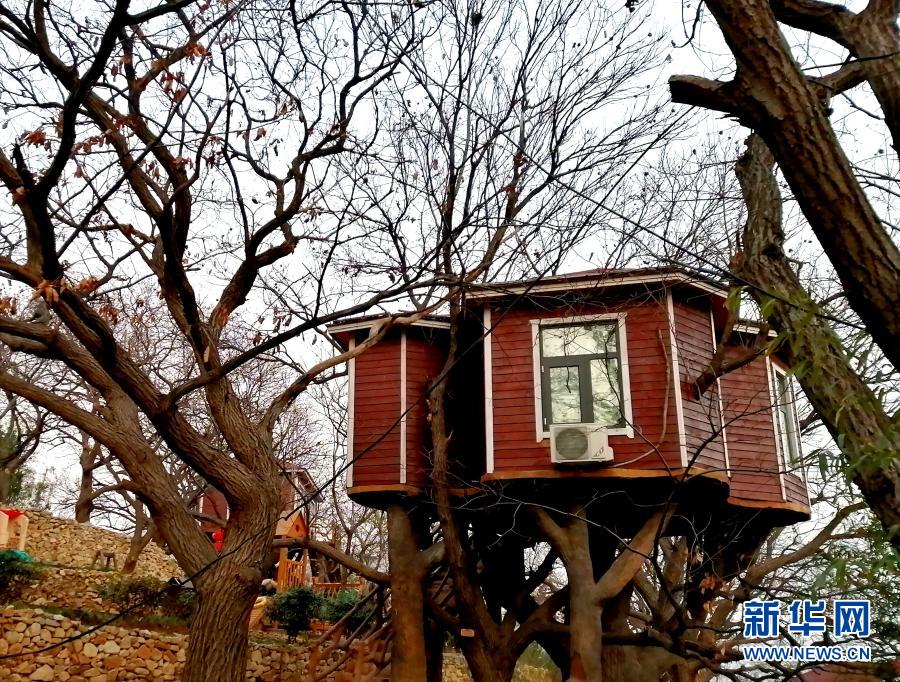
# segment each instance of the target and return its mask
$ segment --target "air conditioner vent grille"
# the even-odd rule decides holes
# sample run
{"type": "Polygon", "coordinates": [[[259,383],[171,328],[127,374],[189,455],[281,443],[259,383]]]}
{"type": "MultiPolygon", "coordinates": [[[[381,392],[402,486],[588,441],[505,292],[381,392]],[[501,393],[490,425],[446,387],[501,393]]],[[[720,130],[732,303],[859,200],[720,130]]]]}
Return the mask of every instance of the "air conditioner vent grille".
{"type": "Polygon", "coordinates": [[[554,439],[557,452],[560,459],[571,460],[584,459],[585,455],[589,449],[589,440],[587,435],[582,429],[572,428],[563,428],[556,433],[554,439]]]}

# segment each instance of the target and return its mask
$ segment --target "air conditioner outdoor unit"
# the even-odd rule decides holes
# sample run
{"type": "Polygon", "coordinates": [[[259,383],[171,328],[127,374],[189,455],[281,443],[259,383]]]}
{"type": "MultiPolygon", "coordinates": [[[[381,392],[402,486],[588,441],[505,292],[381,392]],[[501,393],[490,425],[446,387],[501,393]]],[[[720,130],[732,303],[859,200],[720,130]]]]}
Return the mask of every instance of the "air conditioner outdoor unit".
{"type": "Polygon", "coordinates": [[[593,424],[560,424],[550,426],[551,462],[559,464],[575,464],[594,463],[611,461],[614,455],[613,450],[608,443],[607,429],[593,424]]]}

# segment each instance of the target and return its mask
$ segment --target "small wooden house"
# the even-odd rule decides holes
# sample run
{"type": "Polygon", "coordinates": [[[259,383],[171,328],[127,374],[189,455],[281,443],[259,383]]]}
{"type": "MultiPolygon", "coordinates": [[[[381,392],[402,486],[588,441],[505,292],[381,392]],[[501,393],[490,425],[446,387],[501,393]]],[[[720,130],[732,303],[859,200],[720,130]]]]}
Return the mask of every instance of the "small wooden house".
{"type": "MultiPolygon", "coordinates": [[[[809,515],[809,502],[799,456],[799,430],[790,377],[777,354],[760,354],[752,362],[721,377],[700,396],[694,382],[713,357],[727,317],[725,288],[716,282],[669,268],[595,271],[480,287],[469,293],[459,336],[463,354],[448,372],[456,487],[459,495],[494,484],[543,481],[595,481],[596,485],[642,480],[666,482],[699,478],[716,483],[730,506],[777,510],[791,520],[809,515]]],[[[349,362],[348,493],[370,505],[380,506],[396,495],[418,495],[429,486],[430,440],[425,401],[427,390],[446,362],[449,322],[434,316],[411,326],[391,328],[383,340],[349,362]]],[[[329,329],[344,348],[352,348],[384,323],[385,316],[352,319],[329,329]]],[[[756,328],[739,326],[727,341],[737,354],[756,337],[756,328]]]]}

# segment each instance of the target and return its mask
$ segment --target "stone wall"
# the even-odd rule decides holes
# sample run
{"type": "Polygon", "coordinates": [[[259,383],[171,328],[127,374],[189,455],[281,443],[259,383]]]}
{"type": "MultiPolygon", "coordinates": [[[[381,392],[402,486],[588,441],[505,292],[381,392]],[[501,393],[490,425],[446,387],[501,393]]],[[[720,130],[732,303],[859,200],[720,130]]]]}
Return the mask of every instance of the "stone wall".
{"type": "MultiPolygon", "coordinates": [[[[180,679],[185,657],[186,635],[107,626],[73,641],[65,641],[89,629],[79,621],[33,609],[18,609],[8,606],[0,610],[0,655],[20,654],[12,658],[0,659],[0,680],[7,682],[109,682],[125,680],[144,680],[152,682],[174,682],[180,679]],[[61,646],[42,653],[27,654],[63,642],[61,646]]],[[[307,652],[299,647],[281,647],[251,642],[246,679],[258,682],[302,682],[307,678],[302,674],[308,657],[307,652]]]]}
{"type": "Polygon", "coordinates": [[[108,613],[117,613],[119,606],[103,601],[98,592],[99,587],[121,576],[115,572],[55,567],[44,567],[40,579],[24,591],[18,600],[33,606],[51,605],[62,608],[87,610],[108,613]]]}
{"type": "MultiPolygon", "coordinates": [[[[26,551],[38,561],[72,567],[90,567],[98,550],[114,552],[119,570],[123,565],[128,552],[129,537],[124,534],[86,524],[80,524],[70,519],[61,519],[42,512],[28,511],[29,524],[26,551]]],[[[150,575],[163,580],[182,575],[175,560],[154,543],[150,542],[140,555],[135,572],[138,575],[150,575]]]]}

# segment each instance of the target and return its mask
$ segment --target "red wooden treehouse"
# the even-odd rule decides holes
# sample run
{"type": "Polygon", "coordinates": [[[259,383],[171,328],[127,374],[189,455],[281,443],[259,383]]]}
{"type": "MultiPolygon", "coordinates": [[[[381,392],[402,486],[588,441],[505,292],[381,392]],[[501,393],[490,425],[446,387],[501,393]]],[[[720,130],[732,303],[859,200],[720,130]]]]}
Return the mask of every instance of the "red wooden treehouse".
{"type": "MultiPolygon", "coordinates": [[[[687,503],[718,510],[758,510],[777,526],[809,517],[809,500],[799,458],[798,426],[790,377],[777,353],[762,354],[739,369],[720,377],[699,397],[695,381],[713,357],[727,320],[726,289],[719,283],[669,268],[589,272],[481,287],[468,295],[460,347],[471,348],[454,366],[450,378],[457,494],[466,495],[500,486],[523,495],[570,495],[578,491],[620,491],[626,495],[610,502],[619,516],[636,491],[662,499],[680,482],[687,503]]],[[[449,323],[436,316],[407,327],[391,329],[382,341],[349,362],[348,494],[364,504],[382,507],[399,497],[423,495],[429,484],[430,442],[424,397],[430,380],[438,374],[446,358],[449,323]]],[[[345,348],[353,347],[383,323],[384,316],[354,319],[331,327],[330,332],[345,348]]],[[[756,339],[758,328],[736,325],[724,353],[740,354],[756,339]]]]}

